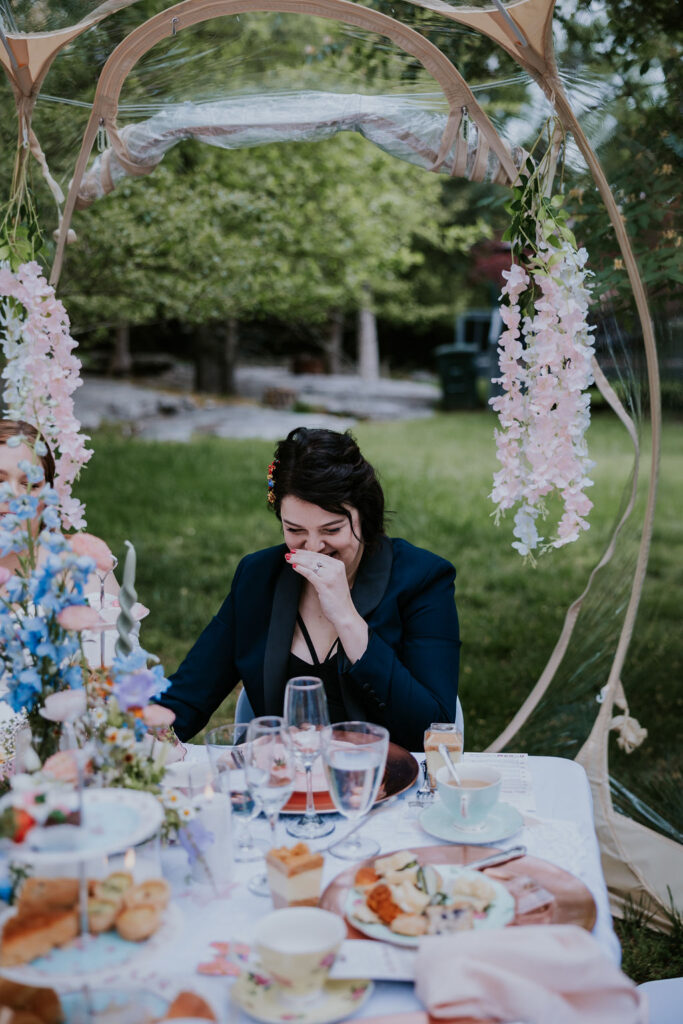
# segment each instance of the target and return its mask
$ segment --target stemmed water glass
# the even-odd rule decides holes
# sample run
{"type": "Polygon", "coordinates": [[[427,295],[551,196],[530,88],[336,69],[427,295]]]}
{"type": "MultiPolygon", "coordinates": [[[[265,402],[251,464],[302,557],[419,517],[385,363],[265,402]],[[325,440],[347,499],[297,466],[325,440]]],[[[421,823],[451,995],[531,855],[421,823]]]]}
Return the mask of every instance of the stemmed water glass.
{"type": "Polygon", "coordinates": [[[245,774],[244,744],[247,736],[247,725],[243,723],[229,723],[217,727],[206,733],[205,738],[215,788],[229,796],[233,816],[239,820],[240,826],[236,839],[236,848],[233,854],[235,862],[247,862],[259,859],[267,848],[267,843],[262,840],[254,840],[248,824],[259,814],[259,810],[247,784],[245,774]]]}
{"type": "MultiPolygon", "coordinates": [[[[294,786],[295,772],[294,758],[282,716],[264,716],[253,719],[248,725],[245,749],[245,774],[247,785],[259,810],[264,812],[270,825],[272,847],[276,846],[276,834],[279,812],[291,795],[294,786]]],[[[266,872],[250,880],[248,887],[253,894],[268,896],[270,891],[266,872]]]]}
{"type": "Polygon", "coordinates": [[[299,838],[314,839],[330,834],[334,829],[334,823],[325,820],[315,811],[312,772],[314,763],[320,755],[322,742],[330,727],[327,701],[322,680],[316,677],[295,677],[288,681],[285,692],[283,719],[297,765],[305,770],[306,786],[306,807],[304,815],[287,824],[287,833],[299,838]]]}
{"type": "MultiPolygon", "coordinates": [[[[365,815],[375,801],[385,770],[390,733],[383,727],[372,723],[351,721],[334,724],[324,740],[322,750],[323,764],[329,788],[335,807],[344,817],[356,821],[365,815]]],[[[375,856],[380,850],[380,844],[367,838],[360,838],[357,832],[329,848],[332,855],[345,859],[359,860],[375,856]]]]}

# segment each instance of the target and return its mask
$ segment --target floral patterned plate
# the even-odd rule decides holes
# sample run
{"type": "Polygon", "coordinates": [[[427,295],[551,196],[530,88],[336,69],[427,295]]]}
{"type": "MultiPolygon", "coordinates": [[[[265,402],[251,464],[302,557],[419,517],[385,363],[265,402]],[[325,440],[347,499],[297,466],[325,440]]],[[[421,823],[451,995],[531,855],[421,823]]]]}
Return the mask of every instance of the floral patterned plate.
{"type": "Polygon", "coordinates": [[[250,1016],[266,1024],[325,1024],[346,1019],[356,1012],[368,999],[374,988],[373,982],[365,979],[328,980],[317,1000],[300,1004],[282,1001],[281,990],[267,975],[256,970],[247,970],[233,983],[231,999],[250,1016]]]}

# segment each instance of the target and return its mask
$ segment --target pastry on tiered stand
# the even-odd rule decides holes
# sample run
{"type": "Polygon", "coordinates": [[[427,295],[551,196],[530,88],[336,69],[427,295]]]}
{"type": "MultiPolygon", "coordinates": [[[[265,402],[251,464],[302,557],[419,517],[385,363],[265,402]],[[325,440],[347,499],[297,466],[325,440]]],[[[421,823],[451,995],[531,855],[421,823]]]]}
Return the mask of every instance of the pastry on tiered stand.
{"type": "Polygon", "coordinates": [[[1,922],[0,964],[4,973],[15,981],[33,984],[53,984],[62,991],[95,979],[100,972],[111,973],[141,954],[156,949],[178,930],[179,911],[170,904],[170,888],[163,878],[150,878],[137,884],[129,871],[115,871],[105,878],[88,878],[94,868],[100,869],[104,859],[145,842],[157,833],[164,815],[160,802],[150,793],[129,790],[100,789],[83,792],[83,822],[78,826],[62,825],[60,829],[33,827],[21,842],[12,844],[11,859],[26,866],[32,876],[22,886],[17,904],[1,922]],[[80,870],[80,878],[50,877],[65,869],[73,870],[74,866],[80,870]]]}

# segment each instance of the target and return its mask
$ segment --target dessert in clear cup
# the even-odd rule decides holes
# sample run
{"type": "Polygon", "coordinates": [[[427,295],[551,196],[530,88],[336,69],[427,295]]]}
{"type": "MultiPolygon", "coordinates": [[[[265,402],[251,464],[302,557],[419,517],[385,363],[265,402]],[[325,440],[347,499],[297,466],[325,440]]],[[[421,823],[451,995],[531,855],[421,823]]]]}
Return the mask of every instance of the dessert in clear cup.
{"type": "Polygon", "coordinates": [[[436,786],[436,776],[439,769],[444,765],[444,761],[438,749],[440,744],[444,744],[449,751],[452,760],[456,763],[461,760],[463,751],[463,734],[454,723],[432,723],[424,733],[424,744],[429,782],[433,790],[436,786]]]}

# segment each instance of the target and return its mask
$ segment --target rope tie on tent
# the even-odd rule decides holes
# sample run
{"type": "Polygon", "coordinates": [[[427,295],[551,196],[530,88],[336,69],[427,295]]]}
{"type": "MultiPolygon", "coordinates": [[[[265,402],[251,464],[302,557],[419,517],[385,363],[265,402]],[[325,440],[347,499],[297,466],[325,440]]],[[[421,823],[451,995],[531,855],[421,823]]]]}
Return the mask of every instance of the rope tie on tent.
{"type": "Polygon", "coordinates": [[[49,170],[46,157],[32,126],[32,116],[35,103],[35,95],[22,95],[17,99],[17,111],[22,131],[23,145],[28,148],[30,152],[40,166],[42,174],[59,208],[65,199],[62,189],[49,170]]]}
{"type": "Polygon", "coordinates": [[[645,741],[648,735],[648,730],[640,725],[637,719],[630,715],[627,701],[621,680],[618,680],[614,703],[624,713],[615,716],[611,719],[609,730],[617,732],[617,744],[625,753],[630,754],[645,741]]]}

